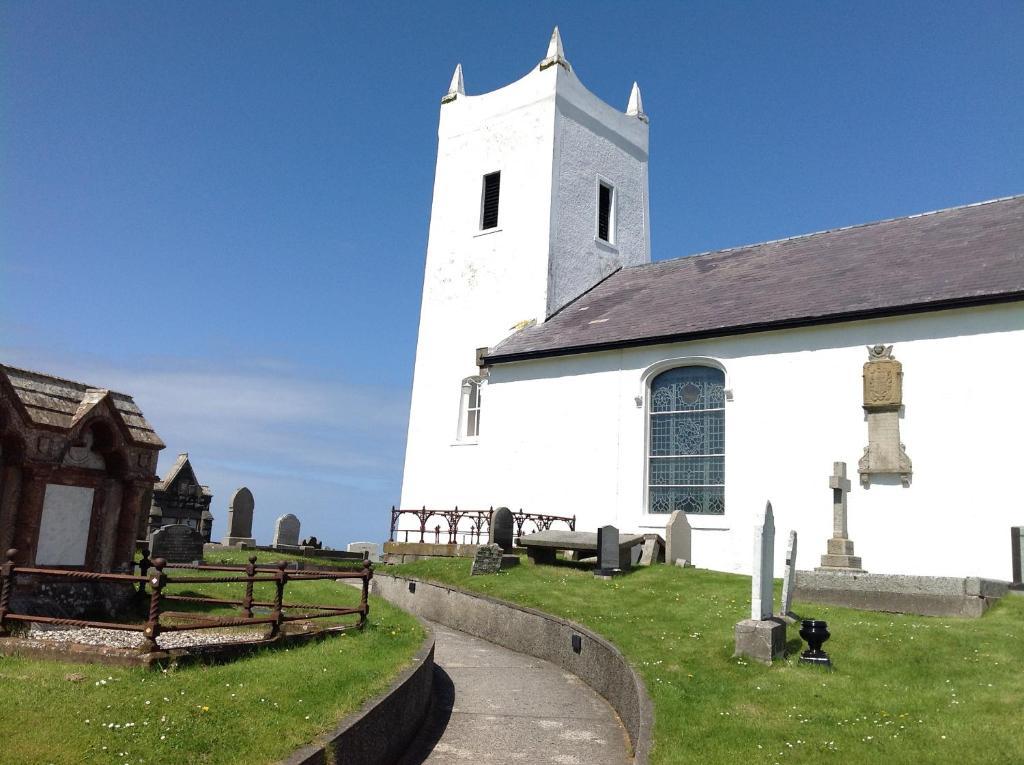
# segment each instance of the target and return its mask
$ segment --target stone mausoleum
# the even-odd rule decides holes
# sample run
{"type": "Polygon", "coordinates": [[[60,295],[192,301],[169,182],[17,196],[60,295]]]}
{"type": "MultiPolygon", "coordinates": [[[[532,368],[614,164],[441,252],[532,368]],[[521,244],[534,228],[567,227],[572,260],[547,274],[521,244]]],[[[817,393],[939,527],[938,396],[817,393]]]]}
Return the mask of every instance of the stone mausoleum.
{"type": "Polygon", "coordinates": [[[178,524],[185,525],[200,532],[206,542],[210,542],[213,520],[210,508],[213,496],[208,487],[199,483],[187,453],[181,453],[164,478],[156,483],[153,490],[151,503],[146,517],[140,517],[139,539],[146,538],[155,531],[165,526],[178,524]]]}
{"type": "Polygon", "coordinates": [[[158,454],[165,445],[128,395],[40,373],[0,365],[0,552],[16,547],[16,564],[106,572],[122,570],[133,558],[140,515],[149,505],[158,454]]]}

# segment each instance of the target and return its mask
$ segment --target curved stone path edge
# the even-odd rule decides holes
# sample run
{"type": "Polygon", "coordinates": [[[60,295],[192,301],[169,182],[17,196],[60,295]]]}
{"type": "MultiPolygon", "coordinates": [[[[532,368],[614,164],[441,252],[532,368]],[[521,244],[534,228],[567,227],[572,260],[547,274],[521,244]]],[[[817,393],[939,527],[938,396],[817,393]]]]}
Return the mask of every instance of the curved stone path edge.
{"type": "Polygon", "coordinates": [[[575,675],[608,701],[623,723],[632,746],[634,765],[648,765],[653,725],[653,708],[644,683],[623,654],[605,638],[574,622],[530,608],[448,586],[400,576],[377,573],[372,581],[372,592],[402,609],[422,618],[471,635],[511,650],[548,661],[575,675]]]}
{"type": "Polygon", "coordinates": [[[390,765],[400,759],[416,737],[427,718],[433,695],[434,661],[436,636],[430,626],[419,619],[428,636],[410,663],[391,684],[389,688],[363,705],[358,711],[347,716],[330,732],[319,737],[312,743],[294,752],[280,765],[324,765],[329,762],[338,765],[390,765]]]}

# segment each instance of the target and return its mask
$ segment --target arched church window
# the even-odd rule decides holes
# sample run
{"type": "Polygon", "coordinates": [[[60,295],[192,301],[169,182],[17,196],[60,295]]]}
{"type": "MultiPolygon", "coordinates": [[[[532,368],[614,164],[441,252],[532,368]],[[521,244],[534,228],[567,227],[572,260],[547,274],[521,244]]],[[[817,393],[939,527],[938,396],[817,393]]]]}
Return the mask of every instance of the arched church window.
{"type": "Polygon", "coordinates": [[[699,514],[724,514],[724,421],[725,383],[723,370],[705,366],[681,366],[661,372],[650,383],[648,470],[648,509],[650,513],[670,513],[677,510],[699,514]]]}
{"type": "Polygon", "coordinates": [[[469,439],[476,438],[479,434],[482,380],[479,376],[466,377],[462,382],[462,390],[460,408],[459,439],[469,439]]]}

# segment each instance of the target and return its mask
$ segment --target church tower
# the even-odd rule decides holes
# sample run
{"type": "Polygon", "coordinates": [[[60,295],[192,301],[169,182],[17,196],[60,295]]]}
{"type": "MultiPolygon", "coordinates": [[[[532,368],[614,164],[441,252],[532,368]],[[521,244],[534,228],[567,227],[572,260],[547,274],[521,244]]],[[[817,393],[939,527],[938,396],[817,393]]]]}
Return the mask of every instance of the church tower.
{"type": "Polygon", "coordinates": [[[618,268],[649,262],[648,123],[635,82],[624,113],[601,101],[580,83],[565,55],[557,27],[544,57],[525,77],[496,91],[476,96],[466,95],[461,65],[457,66],[448,91],[441,99],[437,160],[430,221],[401,506],[484,507],[510,499],[487,496],[471,480],[486,450],[487,386],[476,364],[476,349],[495,345],[521,327],[542,322],[618,268]]]}

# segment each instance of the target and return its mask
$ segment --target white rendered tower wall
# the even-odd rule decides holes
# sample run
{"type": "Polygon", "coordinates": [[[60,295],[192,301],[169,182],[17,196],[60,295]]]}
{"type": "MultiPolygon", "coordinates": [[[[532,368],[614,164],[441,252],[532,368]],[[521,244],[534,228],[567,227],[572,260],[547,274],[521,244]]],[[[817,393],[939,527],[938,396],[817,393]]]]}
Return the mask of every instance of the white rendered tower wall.
{"type": "Polygon", "coordinates": [[[460,69],[441,107],[437,160],[424,280],[401,506],[475,509],[515,502],[515,498],[495,495],[489,477],[502,468],[488,461],[486,381],[482,386],[479,438],[460,433],[459,410],[463,379],[476,375],[475,349],[493,346],[529,321],[540,323],[616,269],[649,261],[648,161],[648,126],[635,86],[628,115],[610,107],[583,87],[562,54],[556,31],[548,57],[523,78],[492,93],[467,97],[462,91],[460,69]],[[482,229],[481,207],[484,175],[501,172],[497,227],[482,229]],[[605,242],[598,235],[599,184],[612,188],[611,231],[605,242]]]}

